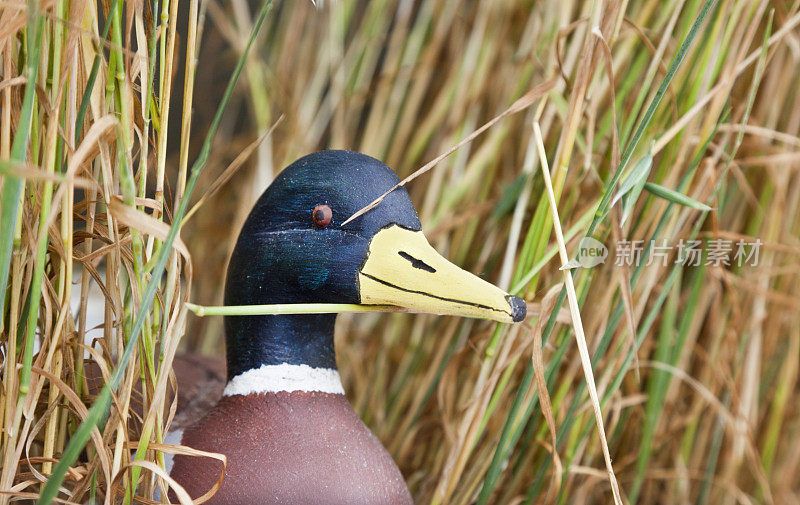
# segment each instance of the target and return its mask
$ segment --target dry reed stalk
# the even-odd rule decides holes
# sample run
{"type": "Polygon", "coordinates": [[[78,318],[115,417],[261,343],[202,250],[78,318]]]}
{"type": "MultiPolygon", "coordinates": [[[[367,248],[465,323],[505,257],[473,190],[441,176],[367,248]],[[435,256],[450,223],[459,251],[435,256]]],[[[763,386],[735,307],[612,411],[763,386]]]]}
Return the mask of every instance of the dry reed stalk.
{"type": "Polygon", "coordinates": [[[3,187],[1,240],[3,275],[0,503],[35,497],[63,454],[100,391],[87,380],[87,361],[104,372],[100,384],[110,382],[143,306],[147,312],[106,423],[91,435],[85,456],[70,467],[56,501],[134,501],[165,483],[160,446],[170,421],[170,365],[179,348],[218,353],[222,344],[219,318],[193,318],[184,302],[219,306],[224,262],[247,210],[278,168],[311,150],[344,146],[381,158],[405,177],[457,144],[550,76],[559,76],[537,106],[497,122],[407,186],[436,247],[457,263],[524,296],[533,307],[563,278],[561,251],[575,251],[587,231],[610,248],[606,264],[574,271],[574,293],[558,292],[553,313],[538,314],[543,370],[533,370],[530,333],[481,322],[403,314],[341,316],[336,337],[341,372],[354,406],[399,461],[417,503],[609,502],[615,497],[601,468],[611,458],[626,502],[791,503],[798,500],[798,401],[800,194],[796,150],[800,143],[797,46],[800,11],[797,3],[714,1],[679,66],[670,66],[705,3],[701,0],[493,2],[345,0],[316,7],[307,2],[284,2],[270,15],[227,114],[222,118],[202,186],[208,194],[185,204],[191,207],[152,308],[144,297],[199,149],[226,81],[256,19],[245,2],[46,0],[5,4],[0,15],[0,172],[3,187]],[[650,245],[695,240],[762,241],[759,265],[714,264],[690,266],[663,264],[650,245]],[[563,240],[552,240],[551,202],[537,166],[534,121],[541,125],[543,147],[553,156],[552,197],[564,227],[563,240]],[[598,419],[588,400],[584,371],[588,360],[595,377],[609,456],[596,436],[598,419]],[[642,263],[616,267],[616,240],[643,241],[642,263]],[[563,303],[580,310],[587,349],[575,353],[563,303]],[[647,182],[627,207],[610,204],[625,182],[647,182]],[[543,380],[551,399],[555,443],[539,400],[543,380]],[[135,423],[128,414],[141,400],[145,415],[135,423]],[[261,143],[256,142],[281,115],[286,119],[261,143]],[[43,28],[39,45],[31,11],[43,28]],[[692,201],[713,206],[713,212],[698,211],[692,201]],[[552,451],[564,468],[552,470],[552,451]],[[141,449],[130,469],[130,450],[141,449]],[[141,379],[142,397],[131,389],[141,379]]]}

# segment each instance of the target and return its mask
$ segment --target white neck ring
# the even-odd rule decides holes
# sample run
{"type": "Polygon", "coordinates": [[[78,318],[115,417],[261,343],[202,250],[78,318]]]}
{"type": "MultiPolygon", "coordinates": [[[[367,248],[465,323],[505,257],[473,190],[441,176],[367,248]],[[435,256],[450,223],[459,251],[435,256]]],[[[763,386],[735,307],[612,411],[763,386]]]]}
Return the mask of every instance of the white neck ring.
{"type": "Polygon", "coordinates": [[[283,363],[279,365],[266,365],[243,372],[229,381],[224,390],[223,396],[245,395],[263,393],[292,392],[317,392],[333,394],[344,394],[338,370],[327,368],[315,368],[304,364],[294,365],[283,363]]]}

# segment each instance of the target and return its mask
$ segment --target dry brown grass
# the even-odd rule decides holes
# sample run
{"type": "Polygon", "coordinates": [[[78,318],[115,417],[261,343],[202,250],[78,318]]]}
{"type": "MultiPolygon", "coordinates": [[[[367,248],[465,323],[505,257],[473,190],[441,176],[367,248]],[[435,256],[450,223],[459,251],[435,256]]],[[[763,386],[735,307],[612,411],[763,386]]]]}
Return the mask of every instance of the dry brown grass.
{"type": "MultiPolygon", "coordinates": [[[[0,175],[3,181],[3,236],[9,236],[10,269],[3,303],[0,501],[37,494],[97,396],[83,380],[84,361],[95,361],[109,374],[116,366],[139,312],[148,315],[132,358],[125,366],[109,418],[67,473],[60,499],[122,501],[131,484],[128,444],[160,441],[169,424],[170,363],[177,348],[217,354],[222,350],[221,318],[188,316],[183,301],[220,305],[225,263],[238,228],[255,199],[282,167],[304,153],[324,148],[350,148],[380,158],[404,177],[451,147],[535,87],[555,77],[555,87],[531,108],[503,119],[408,186],[432,244],[456,263],[523,296],[538,315],[523,328],[428,315],[342,314],[337,330],[338,359],[351,403],[397,459],[417,503],[609,503],[612,497],[567,304],[558,286],[563,278],[532,125],[539,122],[551,167],[553,193],[571,258],[586,231],[608,246],[618,240],[761,240],[758,266],[714,265],[676,268],[674,250],[668,260],[620,268],[613,263],[572,271],[616,476],[626,503],[800,503],[800,282],[800,64],[800,2],[717,0],[651,118],[644,114],[703,5],[703,1],[560,1],[348,0],[317,7],[305,2],[275,2],[218,131],[192,203],[198,201],[237,156],[283,115],[283,122],[254,151],[251,159],[184,224],[152,306],[141,302],[193,164],[230,73],[246,42],[258,10],[243,0],[162,2],[154,17],[147,2],[126,1],[106,40],[92,1],[42,0],[39,6],[44,28],[36,89],[26,110],[26,4],[0,3],[0,175]],[[651,185],[626,207],[623,200],[592,224],[597,207],[636,175],[713,207],[710,213],[655,195],[651,185]],[[538,326],[562,472],[553,472],[552,438],[540,407],[531,358],[538,326]],[[75,125],[94,59],[102,55],[85,122],[75,125]],[[17,218],[6,224],[11,180],[24,181],[17,218]],[[90,306],[101,315],[96,344],[84,347],[90,306]],[[194,37],[202,42],[196,68],[184,65],[194,37]],[[142,401],[148,413],[144,423],[129,416],[133,401],[142,401]],[[143,399],[131,395],[131,384],[141,376],[146,384],[143,399]],[[30,138],[18,140],[30,111],[30,138]],[[180,23],[162,25],[161,8],[180,23]],[[636,149],[631,141],[644,121],[636,149]]],[[[135,493],[150,497],[155,479],[144,470],[135,493]]],[[[147,450],[140,458],[160,465],[159,451],[147,450]]]]}

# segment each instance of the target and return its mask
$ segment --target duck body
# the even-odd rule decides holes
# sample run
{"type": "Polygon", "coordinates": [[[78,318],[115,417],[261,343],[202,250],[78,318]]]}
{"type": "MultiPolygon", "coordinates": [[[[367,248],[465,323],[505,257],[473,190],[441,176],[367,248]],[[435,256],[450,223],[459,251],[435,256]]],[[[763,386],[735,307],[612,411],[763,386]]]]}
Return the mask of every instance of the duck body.
{"type": "MultiPolygon", "coordinates": [[[[202,450],[227,454],[228,462],[225,481],[210,503],[221,504],[271,504],[344,505],[349,504],[410,505],[412,501],[401,473],[389,454],[353,410],[344,394],[298,391],[225,396],[199,423],[184,432],[182,443],[202,450]]],[[[177,456],[171,476],[184,484],[191,497],[201,496],[219,476],[222,465],[212,460],[207,465],[195,458],[177,456]]]]}
{"type": "MultiPolygon", "coordinates": [[[[404,187],[393,189],[399,180],[391,169],[367,155],[345,151],[322,151],[301,158],[282,171],[256,203],[242,229],[229,264],[225,293],[225,305],[296,303],[337,303],[392,304],[426,312],[469,316],[512,322],[525,318],[525,303],[440,257],[425,240],[418,217],[404,187]],[[379,206],[349,223],[341,224],[350,216],[390,189],[379,206]]],[[[413,503],[400,471],[386,450],[350,407],[339,377],[334,347],[335,314],[293,314],[225,317],[227,382],[222,399],[211,410],[171,441],[204,451],[226,454],[227,465],[222,485],[208,503],[212,505],[276,504],[288,505],[313,504],[405,505],[413,503]]],[[[176,456],[170,474],[194,499],[206,493],[218,479],[223,466],[216,459],[176,456]]]]}

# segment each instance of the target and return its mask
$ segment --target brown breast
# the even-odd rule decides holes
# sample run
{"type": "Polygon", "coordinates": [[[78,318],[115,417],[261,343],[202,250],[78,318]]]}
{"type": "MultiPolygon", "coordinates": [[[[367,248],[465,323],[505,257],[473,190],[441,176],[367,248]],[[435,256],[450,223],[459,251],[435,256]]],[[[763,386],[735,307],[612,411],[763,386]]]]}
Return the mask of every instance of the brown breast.
{"type": "MultiPolygon", "coordinates": [[[[182,443],[193,448],[225,454],[228,459],[226,475],[221,488],[208,503],[212,505],[255,504],[311,505],[318,504],[408,505],[412,502],[401,473],[388,453],[355,413],[344,395],[313,392],[278,392],[224,397],[205,417],[184,432],[182,443]]],[[[177,455],[171,474],[195,499],[205,493],[217,479],[222,467],[218,461],[177,455]]]]}

